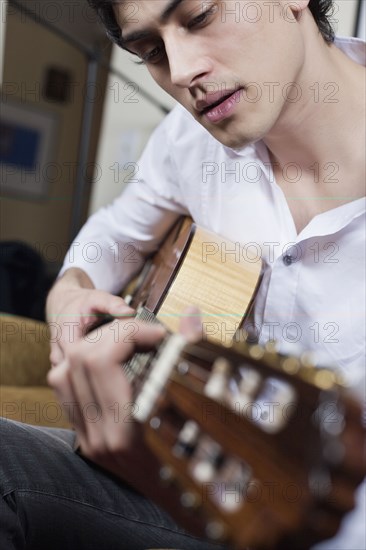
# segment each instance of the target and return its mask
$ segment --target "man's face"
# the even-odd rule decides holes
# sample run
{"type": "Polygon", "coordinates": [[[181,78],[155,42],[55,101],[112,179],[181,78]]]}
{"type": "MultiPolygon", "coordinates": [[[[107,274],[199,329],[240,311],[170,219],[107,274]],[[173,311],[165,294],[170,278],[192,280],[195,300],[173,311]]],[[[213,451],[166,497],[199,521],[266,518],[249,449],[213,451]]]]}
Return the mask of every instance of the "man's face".
{"type": "Polygon", "coordinates": [[[136,0],[132,2],[126,1],[116,4],[115,10],[126,48],[135,53],[142,59],[156,82],[180,103],[218,140],[229,147],[240,148],[263,137],[272,129],[279,118],[291,104],[291,100],[298,91],[290,84],[299,80],[304,58],[304,43],[296,16],[307,4],[306,0],[291,4],[282,0],[136,0]]]}

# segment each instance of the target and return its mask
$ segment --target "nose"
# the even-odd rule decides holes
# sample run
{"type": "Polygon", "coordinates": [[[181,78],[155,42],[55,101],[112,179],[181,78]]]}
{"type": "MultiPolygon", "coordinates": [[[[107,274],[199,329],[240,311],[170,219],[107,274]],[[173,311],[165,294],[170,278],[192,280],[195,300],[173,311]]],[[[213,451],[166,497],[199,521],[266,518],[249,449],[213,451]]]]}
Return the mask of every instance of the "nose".
{"type": "Polygon", "coordinates": [[[212,62],[202,49],[198,48],[196,43],[193,41],[192,36],[188,36],[179,38],[176,36],[165,37],[165,48],[167,57],[169,62],[170,76],[172,84],[181,87],[188,88],[195,84],[199,79],[208,75],[212,68],[212,62]]]}

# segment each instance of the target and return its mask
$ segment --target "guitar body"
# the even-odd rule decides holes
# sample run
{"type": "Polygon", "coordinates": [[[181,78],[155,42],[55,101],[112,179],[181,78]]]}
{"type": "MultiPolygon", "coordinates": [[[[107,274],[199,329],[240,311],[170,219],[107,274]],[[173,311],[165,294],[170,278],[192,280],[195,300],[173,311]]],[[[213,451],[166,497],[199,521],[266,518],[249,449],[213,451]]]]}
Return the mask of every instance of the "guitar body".
{"type": "Polygon", "coordinates": [[[352,508],[355,489],[365,475],[364,441],[365,434],[360,407],[342,386],[342,380],[332,371],[309,364],[308,360],[278,355],[273,347],[265,349],[232,338],[250,310],[261,276],[261,265],[247,258],[238,246],[185,220],[174,228],[142,275],[131,304],[143,319],[163,322],[172,333],[155,353],[138,354],[124,366],[135,395],[134,419],[142,424],[146,441],[161,465],[160,482],[169,485],[175,497],[166,503],[167,511],[189,531],[217,542],[225,543],[238,550],[264,550],[307,549],[316,542],[335,534],[345,513],[352,508]],[[200,308],[206,333],[197,344],[188,344],[179,333],[179,322],[184,308],[193,304],[200,308]]]}
{"type": "Polygon", "coordinates": [[[181,316],[188,305],[195,305],[200,309],[204,329],[209,340],[225,344],[229,343],[249,312],[260,281],[262,264],[256,258],[252,261],[238,243],[233,243],[213,233],[195,225],[190,219],[186,218],[174,227],[154,257],[152,261],[142,273],[138,286],[130,305],[136,309],[143,308],[146,320],[155,317],[173,333],[178,332],[181,316]]]}

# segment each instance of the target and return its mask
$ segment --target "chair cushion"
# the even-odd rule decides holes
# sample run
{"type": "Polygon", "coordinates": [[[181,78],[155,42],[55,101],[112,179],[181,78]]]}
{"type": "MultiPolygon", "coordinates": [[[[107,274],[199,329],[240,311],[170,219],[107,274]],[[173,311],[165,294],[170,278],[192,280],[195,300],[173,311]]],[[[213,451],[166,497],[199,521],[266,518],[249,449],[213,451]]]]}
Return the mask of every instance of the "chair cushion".
{"type": "Polygon", "coordinates": [[[0,388],[0,415],[6,418],[34,425],[53,427],[69,428],[71,427],[67,420],[65,415],[52,390],[48,387],[36,386],[18,387],[20,386],[4,386],[3,384],[0,388]]]}
{"type": "Polygon", "coordinates": [[[0,314],[0,337],[1,341],[0,358],[0,384],[4,385],[21,386],[38,386],[47,385],[46,378],[47,373],[50,368],[49,353],[50,353],[49,338],[49,331],[47,325],[41,322],[23,317],[13,316],[5,314],[0,314]]]}

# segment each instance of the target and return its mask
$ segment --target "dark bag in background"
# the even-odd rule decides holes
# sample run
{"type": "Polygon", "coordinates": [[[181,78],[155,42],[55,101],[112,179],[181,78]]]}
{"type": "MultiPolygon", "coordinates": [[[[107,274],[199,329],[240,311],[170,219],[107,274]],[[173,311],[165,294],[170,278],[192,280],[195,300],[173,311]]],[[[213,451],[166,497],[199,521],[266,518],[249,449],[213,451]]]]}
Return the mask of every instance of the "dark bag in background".
{"type": "Polygon", "coordinates": [[[5,241],[0,243],[0,311],[6,313],[28,317],[34,319],[45,320],[45,304],[47,293],[52,283],[46,272],[46,266],[44,261],[38,252],[28,245],[22,242],[12,241],[5,241]]]}

